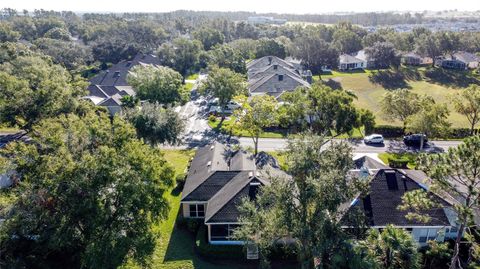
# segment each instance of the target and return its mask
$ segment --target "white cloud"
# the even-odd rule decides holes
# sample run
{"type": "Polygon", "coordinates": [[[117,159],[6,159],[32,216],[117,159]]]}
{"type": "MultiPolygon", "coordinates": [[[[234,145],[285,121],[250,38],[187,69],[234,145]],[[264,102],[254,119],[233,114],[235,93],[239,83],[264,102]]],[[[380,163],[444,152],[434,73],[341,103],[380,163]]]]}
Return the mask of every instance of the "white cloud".
{"type": "Polygon", "coordinates": [[[480,1],[464,0],[403,0],[399,1],[385,0],[336,0],[338,1],[324,0],[310,1],[304,0],[287,1],[277,0],[243,0],[239,1],[219,0],[163,0],[159,1],[151,0],[120,1],[104,0],[15,0],[1,0],[0,7],[11,7],[19,10],[26,9],[31,10],[35,9],[85,11],[94,12],[103,12],[107,11],[116,12],[164,12],[181,9],[192,10],[235,11],[244,11],[290,13],[325,13],[341,11],[359,12],[374,11],[391,11],[395,10],[406,11],[441,10],[450,10],[454,9],[471,11],[476,10],[480,10],[480,1]]]}

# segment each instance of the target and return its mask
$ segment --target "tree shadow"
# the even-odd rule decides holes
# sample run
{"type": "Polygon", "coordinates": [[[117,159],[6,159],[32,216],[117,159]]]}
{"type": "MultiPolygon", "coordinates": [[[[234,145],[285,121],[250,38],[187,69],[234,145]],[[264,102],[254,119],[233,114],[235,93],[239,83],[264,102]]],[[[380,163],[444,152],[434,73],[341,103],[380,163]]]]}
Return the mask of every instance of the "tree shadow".
{"type": "Polygon", "coordinates": [[[335,90],[339,90],[343,89],[341,84],[340,82],[333,79],[328,79],[324,81],[323,80],[323,84],[335,90]]]}
{"type": "Polygon", "coordinates": [[[401,89],[409,89],[412,87],[408,84],[406,76],[401,71],[397,70],[394,71],[390,70],[382,70],[377,72],[376,72],[369,75],[369,79],[371,83],[380,85],[384,88],[388,90],[401,89]]]}
{"type": "Polygon", "coordinates": [[[460,70],[449,70],[441,68],[430,68],[423,72],[425,77],[429,82],[433,83],[451,87],[462,88],[468,87],[471,84],[479,84],[480,80],[468,71],[460,70]]]}

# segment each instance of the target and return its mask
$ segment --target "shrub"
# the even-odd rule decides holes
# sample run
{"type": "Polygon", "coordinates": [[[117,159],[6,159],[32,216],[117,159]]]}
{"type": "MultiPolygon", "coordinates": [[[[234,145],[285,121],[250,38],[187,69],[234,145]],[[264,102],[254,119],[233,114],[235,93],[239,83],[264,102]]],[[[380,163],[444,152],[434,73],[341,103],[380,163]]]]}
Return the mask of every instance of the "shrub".
{"type": "Polygon", "coordinates": [[[186,175],[185,173],[181,173],[176,176],[176,182],[177,188],[182,189],[183,189],[186,179],[186,175]]]}
{"type": "Polygon", "coordinates": [[[389,158],[388,161],[390,167],[393,168],[406,169],[409,162],[409,160],[407,159],[393,158],[389,158]]]}
{"type": "Polygon", "coordinates": [[[378,125],[373,128],[373,133],[376,133],[381,134],[385,137],[390,138],[402,137],[404,134],[403,129],[402,127],[386,125],[378,125]]]}
{"type": "Polygon", "coordinates": [[[198,231],[196,237],[196,243],[195,248],[198,254],[206,258],[216,259],[243,260],[245,259],[245,255],[243,249],[243,245],[212,245],[208,243],[207,236],[207,226],[202,224],[198,231]]]}
{"type": "Polygon", "coordinates": [[[210,116],[209,114],[208,121],[214,123],[215,123],[217,119],[217,117],[215,115],[211,114],[210,116]]]}

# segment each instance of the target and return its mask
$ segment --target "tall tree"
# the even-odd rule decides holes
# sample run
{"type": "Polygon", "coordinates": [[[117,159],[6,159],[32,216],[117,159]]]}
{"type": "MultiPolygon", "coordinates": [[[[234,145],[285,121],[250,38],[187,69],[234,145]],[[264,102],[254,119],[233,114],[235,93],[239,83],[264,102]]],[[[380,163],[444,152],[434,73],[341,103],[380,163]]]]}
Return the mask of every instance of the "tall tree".
{"type": "Polygon", "coordinates": [[[375,42],[371,47],[367,47],[365,50],[368,60],[373,62],[376,68],[386,68],[392,66],[396,68],[400,65],[400,58],[395,49],[392,43],[386,42],[375,42]]]}
{"type": "Polygon", "coordinates": [[[294,56],[302,60],[302,64],[315,73],[320,73],[323,67],[336,68],[338,65],[338,58],[339,54],[338,51],[325,41],[317,34],[311,34],[311,35],[295,39],[293,46],[294,46],[293,53],[294,56]]]}
{"type": "MultiPolygon", "coordinates": [[[[480,245],[475,238],[478,238],[478,232],[476,231],[475,218],[478,214],[480,207],[478,202],[480,198],[480,136],[474,136],[464,140],[464,142],[455,148],[451,148],[445,153],[430,155],[422,154],[419,159],[419,168],[426,172],[429,177],[428,183],[431,185],[429,190],[435,193],[440,193],[445,194],[454,199],[453,209],[455,210],[457,217],[456,223],[457,227],[457,235],[455,240],[454,249],[450,265],[450,269],[463,268],[467,268],[475,259],[480,260],[478,254],[480,250],[480,245]],[[466,243],[469,248],[468,258],[462,261],[460,258],[460,251],[461,245],[466,243]],[[461,239],[465,238],[466,242],[461,239]]],[[[414,214],[410,214],[410,218],[423,219],[428,220],[431,216],[425,216],[424,209],[436,207],[435,203],[425,203],[423,199],[416,197],[413,199],[403,199],[404,205],[413,210],[414,214]]]]}
{"type": "Polygon", "coordinates": [[[185,127],[183,120],[172,108],[165,108],[161,105],[157,103],[153,103],[145,102],[139,109],[135,107],[126,111],[125,114],[126,119],[129,120],[136,129],[138,137],[144,139],[153,145],[160,143],[167,143],[173,145],[179,144],[181,141],[180,137],[185,127]]]}
{"type": "Polygon", "coordinates": [[[280,42],[274,39],[264,38],[263,38],[258,41],[256,49],[255,56],[256,58],[260,58],[266,56],[276,56],[282,59],[286,57],[286,47],[280,42]]]}
{"type": "Polygon", "coordinates": [[[254,154],[257,155],[258,151],[259,136],[263,133],[265,128],[274,126],[277,121],[277,115],[276,111],[277,107],[277,102],[275,98],[269,95],[259,95],[253,96],[248,102],[246,99],[242,101],[242,108],[237,111],[236,115],[238,119],[239,128],[244,131],[248,133],[252,139],[254,143],[254,154]]]}
{"type": "Polygon", "coordinates": [[[81,113],[85,109],[86,103],[78,98],[83,95],[86,84],[78,78],[73,78],[65,69],[58,65],[53,64],[50,60],[26,50],[27,56],[22,53],[19,55],[10,55],[8,60],[0,65],[0,122],[29,131],[30,131],[33,125],[43,119],[57,116],[64,113],[75,112],[81,113]]]}
{"type": "Polygon", "coordinates": [[[349,30],[340,29],[335,32],[333,36],[333,43],[337,50],[341,52],[341,53],[345,53],[350,54],[358,51],[362,49],[362,41],[360,37],[354,32],[349,30]]]}
{"type": "Polygon", "coordinates": [[[222,45],[216,46],[208,52],[208,65],[211,67],[216,66],[224,68],[228,68],[237,73],[245,74],[247,70],[246,71],[246,67],[245,60],[237,49],[235,49],[230,46],[225,44],[226,45],[222,45]]]}
{"type": "Polygon", "coordinates": [[[235,237],[254,243],[259,246],[262,260],[266,259],[269,247],[285,238],[291,238],[296,241],[292,245],[295,249],[302,268],[328,268],[332,263],[332,257],[341,250],[342,243],[346,242],[346,237],[341,227],[340,220],[343,213],[340,208],[342,204],[353,199],[354,194],[358,191],[356,180],[347,175],[349,170],[352,166],[351,147],[344,143],[334,143],[324,150],[324,145],[327,141],[321,137],[304,134],[294,140],[290,138],[286,151],[288,172],[292,178],[287,178],[280,176],[271,176],[269,185],[263,187],[255,200],[245,199],[240,207],[241,216],[240,221],[243,225],[235,231],[235,237]]]}
{"type": "Polygon", "coordinates": [[[200,87],[200,91],[204,94],[210,94],[219,99],[218,103],[221,108],[222,114],[222,122],[225,117],[224,108],[232,99],[235,96],[239,95],[246,94],[246,84],[244,79],[241,75],[234,72],[229,69],[225,68],[213,68],[209,74],[206,80],[200,87]]]}
{"type": "MultiPolygon", "coordinates": [[[[407,130],[412,132],[416,132],[430,136],[441,136],[447,133],[450,126],[451,125],[448,121],[449,112],[448,107],[444,104],[437,104],[432,98],[428,97],[423,97],[420,103],[420,109],[417,113],[412,115],[407,118],[407,130]]],[[[421,138],[420,149],[422,149],[424,144],[423,135],[421,138]]]]}
{"type": "Polygon", "coordinates": [[[432,65],[434,65],[435,59],[438,56],[442,54],[438,41],[435,37],[430,34],[423,34],[416,38],[415,45],[415,50],[420,54],[432,58],[432,65]]]}
{"type": "Polygon", "coordinates": [[[171,44],[165,43],[161,46],[158,52],[159,58],[163,65],[170,67],[178,71],[181,75],[185,77],[188,73],[188,72],[196,69],[199,61],[199,54],[202,49],[202,45],[200,41],[196,40],[190,40],[186,38],[175,38],[171,44]]]}
{"type": "Polygon", "coordinates": [[[477,85],[470,85],[469,87],[458,92],[456,92],[452,99],[456,112],[457,112],[465,116],[470,124],[470,135],[473,135],[475,127],[480,120],[480,87],[477,85]]]}
{"type": "Polygon", "coordinates": [[[19,197],[12,206],[5,220],[0,227],[0,246],[3,259],[15,267],[74,268],[116,268],[130,258],[144,264],[154,250],[156,235],[152,230],[152,225],[167,217],[169,206],[164,196],[165,191],[172,186],[173,170],[166,162],[160,150],[149,147],[136,139],[134,129],[120,118],[114,118],[112,122],[106,114],[96,114],[92,113],[82,117],[69,115],[43,121],[34,127],[31,137],[33,143],[27,144],[21,142],[8,145],[1,156],[11,156],[6,169],[15,169],[20,185],[13,190],[19,197]]]}
{"type": "Polygon", "coordinates": [[[371,229],[365,240],[360,241],[359,248],[367,252],[368,259],[372,259],[375,264],[374,268],[383,269],[410,268],[413,269],[417,268],[417,269],[421,268],[421,255],[418,251],[418,246],[410,233],[400,228],[394,227],[393,225],[389,225],[381,232],[375,229],[371,229]]]}
{"type": "Polygon", "coordinates": [[[136,89],[137,96],[142,100],[148,100],[152,102],[157,102],[164,105],[168,105],[182,100],[182,76],[177,72],[167,67],[148,65],[146,66],[138,65],[133,67],[127,76],[127,80],[130,85],[136,89]]]}
{"type": "Polygon", "coordinates": [[[202,42],[203,46],[205,50],[209,50],[218,44],[223,44],[225,37],[221,32],[215,29],[205,27],[193,32],[193,37],[201,42],[202,42]]]}
{"type": "Polygon", "coordinates": [[[407,118],[416,113],[420,110],[420,103],[419,105],[420,96],[417,94],[412,92],[407,89],[398,89],[400,90],[390,91],[386,93],[381,101],[381,107],[383,114],[383,118],[390,120],[398,120],[402,121],[403,125],[403,129],[405,133],[407,125],[407,118]]]}

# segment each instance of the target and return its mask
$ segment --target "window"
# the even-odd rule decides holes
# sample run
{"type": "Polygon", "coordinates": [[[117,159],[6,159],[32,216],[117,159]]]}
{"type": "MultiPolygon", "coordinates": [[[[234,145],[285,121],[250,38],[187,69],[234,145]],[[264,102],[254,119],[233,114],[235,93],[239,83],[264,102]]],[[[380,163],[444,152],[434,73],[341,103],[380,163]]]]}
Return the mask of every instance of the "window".
{"type": "Polygon", "coordinates": [[[232,240],[233,233],[236,228],[240,226],[239,225],[229,224],[225,224],[223,225],[211,225],[211,240],[214,241],[225,241],[232,240]]]}
{"type": "Polygon", "coordinates": [[[205,209],[203,204],[191,204],[189,205],[190,217],[195,218],[203,218],[205,215],[205,209]]]}
{"type": "Polygon", "coordinates": [[[426,243],[427,241],[428,233],[428,229],[419,229],[419,243],[426,243]]]}
{"type": "Polygon", "coordinates": [[[279,81],[283,81],[283,75],[279,75],[278,78],[279,81]]]}

